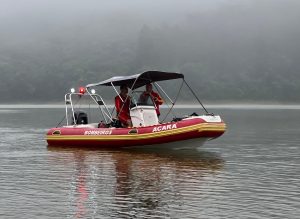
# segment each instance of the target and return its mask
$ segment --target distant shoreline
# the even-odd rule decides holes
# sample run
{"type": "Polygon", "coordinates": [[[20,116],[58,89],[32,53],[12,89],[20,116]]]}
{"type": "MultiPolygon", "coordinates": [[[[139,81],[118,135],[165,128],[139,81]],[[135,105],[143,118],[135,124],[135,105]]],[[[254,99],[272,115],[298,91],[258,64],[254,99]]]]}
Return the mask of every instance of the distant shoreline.
{"type": "MultiPolygon", "coordinates": [[[[205,104],[205,108],[210,109],[241,109],[245,110],[250,109],[259,109],[263,110],[268,109],[291,109],[300,110],[300,104],[270,104],[250,103],[252,104],[246,103],[228,103],[226,104],[205,104]]],[[[65,104],[0,104],[0,109],[56,109],[65,108],[65,104]]],[[[190,109],[198,108],[202,108],[201,105],[197,104],[178,104],[173,107],[179,109],[187,108],[190,109]]],[[[168,108],[166,107],[168,106],[164,105],[160,107],[163,108],[168,108]]],[[[108,105],[109,109],[113,107],[113,105],[108,105]]],[[[88,105],[84,105],[83,107],[89,107],[88,105]]],[[[96,106],[94,105],[90,107],[96,108],[96,106]]]]}

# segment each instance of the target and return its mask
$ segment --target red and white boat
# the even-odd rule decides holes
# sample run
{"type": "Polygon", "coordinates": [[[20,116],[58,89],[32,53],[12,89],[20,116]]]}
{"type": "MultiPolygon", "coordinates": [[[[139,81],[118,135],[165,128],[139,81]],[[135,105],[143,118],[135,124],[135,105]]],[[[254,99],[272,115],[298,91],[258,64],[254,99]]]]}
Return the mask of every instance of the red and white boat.
{"type": "Polygon", "coordinates": [[[49,146],[66,146],[108,148],[133,147],[150,147],[163,148],[170,147],[175,148],[198,147],[202,145],[205,141],[219,137],[225,132],[226,126],[220,116],[209,113],[199,100],[193,91],[191,91],[205,111],[204,115],[199,115],[195,113],[189,116],[178,117],[165,122],[159,121],[156,112],[156,107],[154,102],[145,104],[138,101],[139,93],[138,88],[150,83],[154,84],[156,88],[164,97],[170,101],[171,105],[169,112],[173,110],[174,102],[159,85],[158,81],[177,79],[182,79],[182,83],[178,93],[176,99],[184,83],[190,88],[184,79],[184,74],[154,71],[148,71],[143,73],[129,76],[114,77],[98,83],[88,85],[77,93],[73,90],[65,95],[66,113],[66,123],[64,126],[52,128],[47,132],[46,138],[49,146]],[[124,84],[129,86],[131,99],[130,114],[133,126],[129,128],[120,127],[113,117],[113,113],[105,103],[101,95],[97,94],[94,88],[98,86],[112,86],[117,93],[115,86],[119,86],[124,84]],[[74,97],[82,99],[83,96],[87,97],[96,104],[102,119],[100,123],[99,122],[89,123],[90,118],[88,114],[82,111],[76,111],[74,105],[74,97]]]}

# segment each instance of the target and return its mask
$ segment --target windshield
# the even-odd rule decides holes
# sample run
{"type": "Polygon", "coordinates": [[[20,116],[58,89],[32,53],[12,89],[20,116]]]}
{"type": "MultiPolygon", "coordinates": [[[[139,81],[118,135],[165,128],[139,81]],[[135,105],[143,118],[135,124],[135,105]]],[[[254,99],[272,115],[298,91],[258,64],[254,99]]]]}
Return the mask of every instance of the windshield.
{"type": "Polygon", "coordinates": [[[131,100],[131,107],[140,106],[152,106],[156,107],[155,106],[152,99],[149,95],[144,95],[144,92],[142,91],[135,91],[132,93],[131,100]]]}

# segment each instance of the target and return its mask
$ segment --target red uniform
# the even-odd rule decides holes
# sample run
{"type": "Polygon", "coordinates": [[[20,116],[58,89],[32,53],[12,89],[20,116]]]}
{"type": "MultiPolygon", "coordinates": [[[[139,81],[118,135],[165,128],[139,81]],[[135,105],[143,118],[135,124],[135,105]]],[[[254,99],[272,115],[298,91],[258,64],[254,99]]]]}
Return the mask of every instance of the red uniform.
{"type": "Polygon", "coordinates": [[[130,98],[128,97],[125,103],[125,105],[124,102],[126,98],[126,96],[121,96],[122,98],[122,99],[121,99],[119,95],[115,97],[115,105],[117,114],[119,119],[121,123],[127,126],[129,125],[128,122],[129,119],[130,121],[129,105],[130,107],[130,98]],[[122,107],[122,112],[121,110],[122,107]],[[121,100],[123,99],[123,101],[121,100]],[[124,104],[124,106],[122,105],[124,104]]]}
{"type": "Polygon", "coordinates": [[[163,103],[163,101],[159,94],[153,91],[151,91],[151,95],[149,95],[146,91],[142,93],[143,97],[147,98],[147,97],[151,96],[152,99],[156,106],[156,112],[159,117],[160,114],[159,105],[162,105],[163,103]]]}

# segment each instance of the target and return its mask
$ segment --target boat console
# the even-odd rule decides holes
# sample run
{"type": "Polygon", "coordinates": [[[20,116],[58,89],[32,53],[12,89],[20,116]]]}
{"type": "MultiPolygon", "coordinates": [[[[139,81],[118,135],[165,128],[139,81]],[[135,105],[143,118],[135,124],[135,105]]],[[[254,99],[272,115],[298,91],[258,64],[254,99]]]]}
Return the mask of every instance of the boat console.
{"type": "Polygon", "coordinates": [[[130,108],[130,114],[133,127],[142,127],[155,125],[159,124],[158,117],[156,111],[156,107],[152,99],[153,98],[147,98],[145,99],[141,98],[143,93],[143,91],[133,91],[132,94],[130,108]]]}
{"type": "Polygon", "coordinates": [[[159,123],[156,111],[154,106],[152,106],[138,105],[130,109],[130,114],[133,126],[136,127],[142,127],[155,125],[159,124],[159,123]]]}

